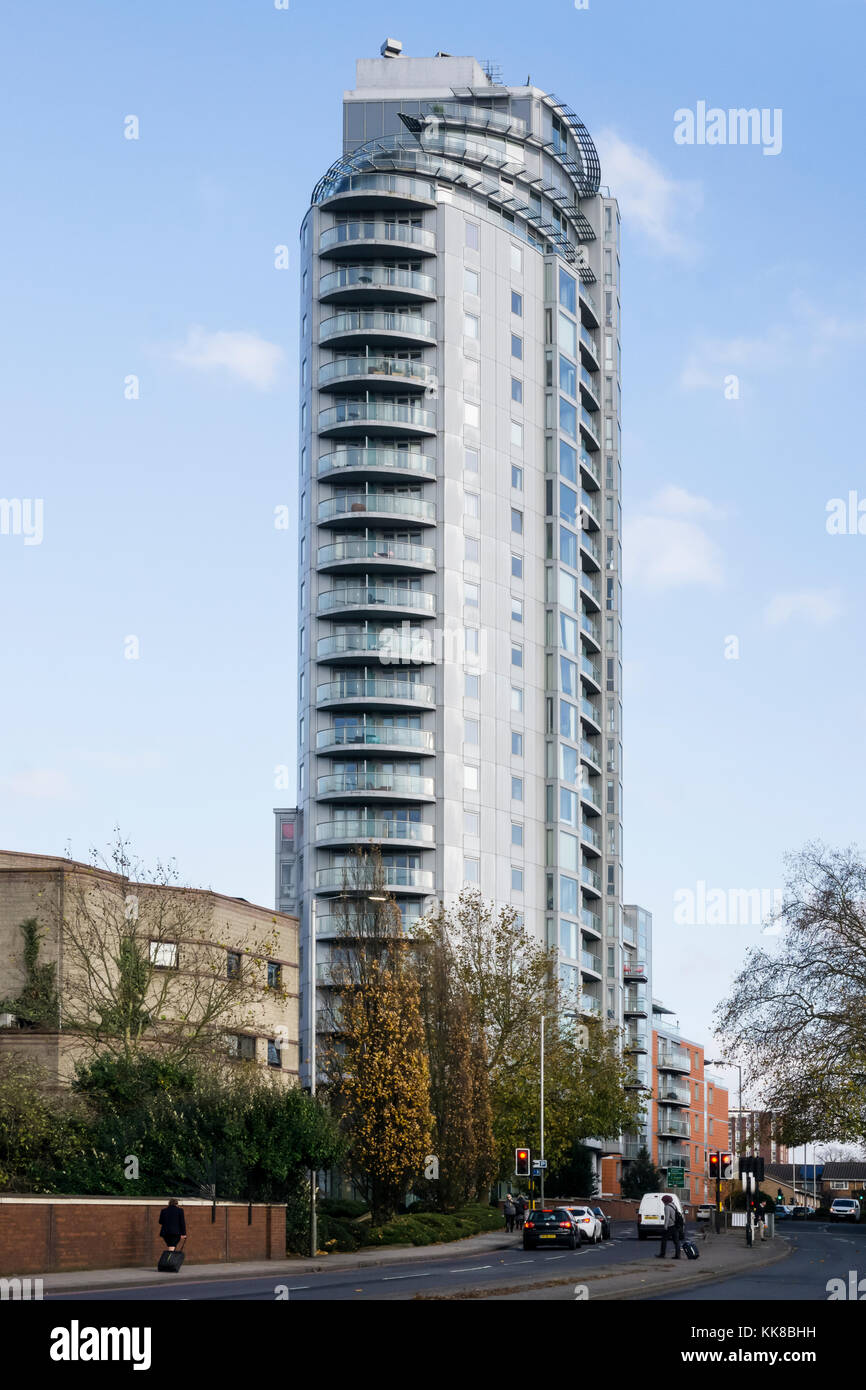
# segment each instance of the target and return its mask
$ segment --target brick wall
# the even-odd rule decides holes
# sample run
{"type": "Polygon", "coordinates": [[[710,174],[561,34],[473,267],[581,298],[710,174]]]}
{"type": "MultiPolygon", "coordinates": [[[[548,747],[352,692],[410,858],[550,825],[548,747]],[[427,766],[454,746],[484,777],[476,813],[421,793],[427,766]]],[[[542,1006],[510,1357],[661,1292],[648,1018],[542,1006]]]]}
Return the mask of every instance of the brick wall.
{"type": "MultiPolygon", "coordinates": [[[[159,1237],[158,1214],[166,1202],[99,1199],[0,1197],[0,1275],[41,1274],[60,1271],[130,1267],[154,1268],[165,1245],[159,1237]]],[[[253,1204],[251,1224],[247,1205],[218,1203],[213,1221],[211,1204],[199,1200],[183,1203],[187,1229],[186,1258],[190,1264],[285,1258],[285,1206],[253,1204]]]]}

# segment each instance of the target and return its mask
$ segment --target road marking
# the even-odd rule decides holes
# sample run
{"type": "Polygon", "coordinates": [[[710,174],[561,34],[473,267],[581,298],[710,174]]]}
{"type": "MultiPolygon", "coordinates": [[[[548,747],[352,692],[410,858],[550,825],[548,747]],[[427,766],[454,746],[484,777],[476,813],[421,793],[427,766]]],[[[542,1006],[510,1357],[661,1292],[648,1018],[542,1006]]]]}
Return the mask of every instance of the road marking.
{"type": "Polygon", "coordinates": [[[491,1268],[492,1266],[488,1264],[488,1265],[473,1267],[458,1267],[458,1268],[449,1270],[448,1272],[473,1272],[491,1268]]]}
{"type": "Polygon", "coordinates": [[[287,1289],[287,1292],[291,1292],[304,1290],[312,1288],[314,1286],[292,1286],[287,1289]]]}
{"type": "Polygon", "coordinates": [[[432,1272],[428,1272],[424,1273],[416,1273],[399,1276],[384,1276],[381,1282],[386,1282],[409,1279],[413,1278],[432,1277],[432,1272]]]}

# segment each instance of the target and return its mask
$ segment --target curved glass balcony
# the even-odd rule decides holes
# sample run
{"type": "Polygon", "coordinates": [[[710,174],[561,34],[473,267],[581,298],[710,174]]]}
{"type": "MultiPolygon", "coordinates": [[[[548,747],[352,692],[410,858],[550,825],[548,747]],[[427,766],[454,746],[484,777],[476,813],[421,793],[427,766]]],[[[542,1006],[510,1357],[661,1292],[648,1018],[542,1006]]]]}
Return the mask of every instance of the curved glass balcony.
{"type": "Polygon", "coordinates": [[[586,470],[599,488],[601,487],[601,481],[600,470],[598,465],[586,451],[581,450],[579,454],[579,461],[582,468],[586,470]]]}
{"type": "Polygon", "coordinates": [[[382,819],[366,817],[357,819],[343,818],[321,822],[316,827],[316,842],[352,842],[364,839],[385,840],[397,840],[421,844],[434,844],[434,827],[405,819],[382,819]]]}
{"type": "Polygon", "coordinates": [[[342,434],[355,433],[367,434],[374,430],[384,431],[392,429],[402,434],[413,433],[435,435],[436,425],[434,412],[419,407],[388,402],[347,400],[339,402],[336,406],[320,411],[318,417],[318,429],[320,434],[338,433],[342,434]]]}
{"type": "Polygon", "coordinates": [[[601,594],[600,585],[596,579],[586,571],[582,570],[579,573],[579,581],[581,590],[587,595],[600,611],[601,603],[601,594]]]}
{"type": "Polygon", "coordinates": [[[434,735],[432,731],[399,727],[371,722],[360,725],[346,725],[335,728],[326,728],[317,732],[316,743],[317,751],[323,753],[327,751],[344,751],[348,748],[369,747],[386,748],[406,748],[426,754],[434,754],[434,735]]]}
{"type": "Polygon", "coordinates": [[[431,365],[421,361],[380,356],[365,356],[361,357],[340,357],[325,363],[320,368],[317,377],[319,389],[332,389],[344,383],[353,387],[363,382],[372,382],[377,389],[389,389],[400,390],[416,388],[423,391],[432,382],[436,382],[436,374],[431,365]]]}
{"type": "Polygon", "coordinates": [[[382,220],[359,220],[328,228],[319,235],[319,254],[323,256],[335,256],[343,252],[354,256],[375,255],[391,249],[402,255],[406,247],[411,247],[414,252],[424,255],[435,254],[436,238],[434,233],[423,228],[382,220]]]}
{"type": "Polygon", "coordinates": [[[602,763],[602,753],[596,748],[586,739],[580,739],[580,746],[581,755],[596,766],[600,768],[602,763]]]}
{"type": "Polygon", "coordinates": [[[317,564],[320,569],[353,569],[367,570],[379,568],[410,568],[435,571],[435,554],[432,548],[405,542],[380,539],[360,538],[340,541],[320,548],[317,553],[317,564]]]}
{"type": "Polygon", "coordinates": [[[600,446],[600,434],[601,428],[600,419],[590,414],[582,405],[579,412],[579,420],[580,428],[584,431],[585,439],[591,448],[598,450],[600,446]]]}
{"type": "MultiPolygon", "coordinates": [[[[600,708],[584,697],[579,701],[581,714],[592,721],[601,728],[602,717],[600,708]]],[[[597,804],[597,797],[592,793],[592,789],[588,784],[580,789],[583,796],[597,804]]]]}
{"type": "Polygon", "coordinates": [[[344,449],[318,458],[317,474],[322,479],[331,476],[348,477],[353,474],[366,475],[380,473],[385,476],[414,476],[421,475],[427,478],[436,478],[436,461],[434,457],[412,450],[365,447],[344,449]]]}
{"type": "Polygon", "coordinates": [[[579,534],[581,547],[590,557],[596,568],[600,568],[601,564],[601,553],[598,541],[586,528],[581,527],[579,534]]]}
{"type": "Polygon", "coordinates": [[[590,637],[596,645],[600,648],[600,627],[598,621],[586,613],[579,614],[579,620],[581,631],[590,637]]]}
{"type": "Polygon", "coordinates": [[[380,771],[354,771],[356,772],[330,774],[317,779],[317,793],[318,797],[331,796],[350,796],[367,795],[400,796],[413,799],[430,800],[434,799],[434,778],[380,771]]]}
{"type": "Polygon", "coordinates": [[[336,298],[359,302],[391,298],[436,298],[435,278],[422,272],[384,265],[369,264],[364,266],[346,266],[320,277],[319,296],[323,303],[336,298]]]}
{"type": "Polygon", "coordinates": [[[320,343],[326,344],[357,341],[361,338],[368,341],[385,343],[399,341],[426,345],[435,340],[435,328],[433,323],[419,315],[378,310],[349,310],[322,321],[319,330],[320,343]]]}
{"type": "Polygon", "coordinates": [[[598,343],[595,337],[581,323],[579,336],[582,358],[588,358],[588,364],[591,370],[599,371],[600,357],[598,343]]]}
{"type": "Polygon", "coordinates": [[[370,207],[385,206],[411,206],[421,204],[433,208],[436,204],[435,184],[425,179],[385,173],[359,173],[340,177],[330,182],[328,187],[322,190],[323,196],[315,200],[335,209],[349,208],[361,202],[370,207]]]}
{"type": "Polygon", "coordinates": [[[322,616],[336,613],[363,610],[401,612],[415,612],[431,616],[435,614],[435,595],[406,587],[363,584],[343,584],[319,595],[317,613],[322,616]]]}
{"type": "Polygon", "coordinates": [[[602,840],[600,834],[585,823],[582,823],[580,829],[580,836],[582,841],[593,848],[600,854],[602,850],[602,840]]]}
{"type": "Polygon", "coordinates": [[[583,864],[580,869],[580,878],[584,887],[589,889],[600,896],[602,884],[600,875],[595,871],[590,869],[583,864]]]}
{"type": "Polygon", "coordinates": [[[364,661],[376,655],[386,664],[430,664],[433,659],[433,647],[431,638],[421,630],[405,635],[397,628],[387,628],[382,630],[329,636],[319,639],[316,648],[317,661],[364,661]]]}
{"type": "Polygon", "coordinates": [[[581,673],[589,678],[596,686],[600,691],[601,687],[601,675],[599,666],[593,662],[585,655],[581,655],[579,664],[581,673]]]}
{"type": "Polygon", "coordinates": [[[398,867],[385,865],[381,870],[381,880],[372,876],[359,878],[357,871],[346,867],[325,868],[316,871],[316,891],[323,892],[369,893],[380,882],[390,891],[433,892],[434,876],[431,870],[398,867]]]}
{"type": "Polygon", "coordinates": [[[436,507],[433,501],[390,493],[358,492],[325,499],[319,503],[317,514],[319,524],[327,524],[334,521],[342,523],[356,521],[361,525],[367,525],[372,517],[381,516],[405,518],[424,525],[436,524],[436,507]]]}
{"type": "Polygon", "coordinates": [[[346,678],[318,685],[316,693],[316,704],[326,708],[332,705],[340,705],[346,708],[385,705],[396,707],[432,707],[434,700],[434,686],[419,682],[363,676],[346,678]]]}
{"type": "Polygon", "coordinates": [[[688,1050],[673,1045],[672,1047],[659,1047],[657,1065],[659,1069],[688,1073],[691,1069],[691,1063],[688,1050]]]}

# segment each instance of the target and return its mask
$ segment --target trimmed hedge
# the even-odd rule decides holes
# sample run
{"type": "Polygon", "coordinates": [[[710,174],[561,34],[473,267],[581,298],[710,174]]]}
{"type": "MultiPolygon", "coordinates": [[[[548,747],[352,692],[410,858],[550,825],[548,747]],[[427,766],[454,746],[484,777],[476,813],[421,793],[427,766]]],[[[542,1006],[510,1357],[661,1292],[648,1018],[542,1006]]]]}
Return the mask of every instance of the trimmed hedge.
{"type": "MultiPolygon", "coordinates": [[[[499,1210],[486,1204],[472,1204],[452,1214],[433,1212],[412,1212],[396,1216],[383,1225],[372,1227],[368,1222],[345,1219],[326,1211],[319,1216],[318,1243],[321,1250],[346,1251],[395,1245],[421,1246],[457,1240],[481,1233],[503,1229],[503,1220],[499,1210]]],[[[356,1204],[334,1202],[321,1204],[331,1206],[347,1206],[356,1204]]]]}

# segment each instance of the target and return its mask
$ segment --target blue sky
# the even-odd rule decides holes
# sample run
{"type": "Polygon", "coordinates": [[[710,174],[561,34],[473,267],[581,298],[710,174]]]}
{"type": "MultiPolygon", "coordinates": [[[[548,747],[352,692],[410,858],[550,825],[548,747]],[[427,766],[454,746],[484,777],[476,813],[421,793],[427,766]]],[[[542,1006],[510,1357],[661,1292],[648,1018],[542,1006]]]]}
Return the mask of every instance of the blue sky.
{"type": "Polygon", "coordinates": [[[507,82],[532,81],[565,97],[599,139],[604,174],[623,207],[625,632],[625,895],[654,911],[656,986],[692,1035],[707,1037],[712,1005],[760,927],[677,926],[672,913],[677,890],[772,888],[782,883],[782,854],[816,835],[840,844],[864,840],[863,536],[826,534],[826,501],[866,487],[862,448],[866,325],[860,91],[866,20],[862,0],[709,6],[617,0],[461,5],[273,5],[272,0],[26,5],[8,7],[0,93],[5,148],[0,248],[2,311],[2,497],[44,499],[43,543],[0,534],[3,649],[0,845],[49,853],[105,843],[118,820],[146,860],[175,855],[185,879],[271,903],[274,771],[293,762],[294,534],[273,528],[274,507],[294,501],[296,234],[314,182],[339,151],[341,93],[354,84],[354,61],[394,34],[412,55],[444,50],[498,60],[507,82]],[[675,144],[673,112],[698,103],[782,109],[783,150],[675,144]],[[291,269],[274,269],[274,246],[291,247],[291,269]],[[139,117],[140,139],[123,139],[126,116],[139,117]],[[739,377],[739,399],[725,399],[724,378],[739,377]],[[128,376],[139,377],[139,400],[123,397],[128,376]],[[141,643],[137,661],[123,657],[128,636],[141,643]],[[739,659],[724,659],[729,636],[739,638],[739,659]]]}

